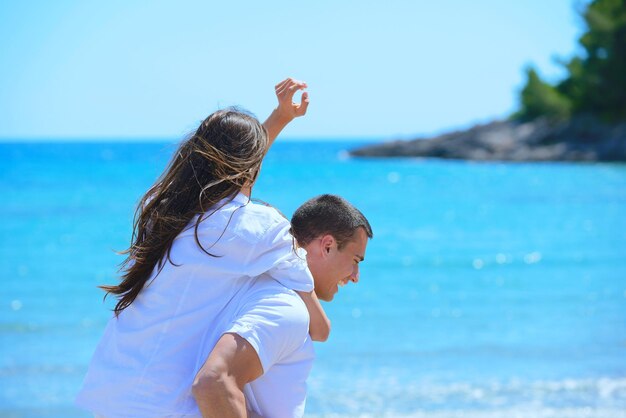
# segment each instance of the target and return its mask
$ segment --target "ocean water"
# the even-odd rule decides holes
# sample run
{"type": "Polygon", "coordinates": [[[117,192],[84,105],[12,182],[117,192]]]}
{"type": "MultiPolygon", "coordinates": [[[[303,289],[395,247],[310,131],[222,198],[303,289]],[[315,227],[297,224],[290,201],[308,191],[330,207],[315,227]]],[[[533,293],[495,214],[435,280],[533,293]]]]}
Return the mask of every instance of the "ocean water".
{"type": "MultiPolygon", "coordinates": [[[[306,199],[320,193],[342,194],[369,217],[376,235],[369,245],[359,284],[343,287],[333,302],[324,305],[333,323],[331,338],[316,346],[317,358],[310,380],[306,417],[489,417],[626,417],[626,165],[546,163],[542,164],[471,163],[458,161],[349,159],[345,151],[358,142],[278,142],[268,156],[253,195],[276,206],[288,216],[306,199]]],[[[176,145],[164,143],[0,143],[0,417],[89,417],[71,404],[110,312],[112,301],[104,302],[96,285],[115,282],[116,267],[123,259],[114,252],[128,247],[135,203],[164,167],[176,145]]]]}

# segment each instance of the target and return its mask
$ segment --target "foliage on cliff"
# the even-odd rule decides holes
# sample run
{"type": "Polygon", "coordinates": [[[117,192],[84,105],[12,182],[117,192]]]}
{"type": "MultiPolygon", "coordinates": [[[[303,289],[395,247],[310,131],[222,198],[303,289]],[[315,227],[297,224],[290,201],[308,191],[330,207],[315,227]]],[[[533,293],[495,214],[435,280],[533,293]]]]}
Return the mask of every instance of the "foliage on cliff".
{"type": "Polygon", "coordinates": [[[567,119],[574,115],[583,114],[593,115],[608,122],[617,122],[626,120],[626,0],[592,0],[581,14],[585,25],[585,33],[579,38],[582,54],[574,57],[564,64],[568,74],[565,79],[554,85],[543,82],[533,67],[527,68],[527,81],[520,95],[520,109],[512,118],[520,120],[532,120],[538,117],[546,117],[557,120],[567,119]]]}

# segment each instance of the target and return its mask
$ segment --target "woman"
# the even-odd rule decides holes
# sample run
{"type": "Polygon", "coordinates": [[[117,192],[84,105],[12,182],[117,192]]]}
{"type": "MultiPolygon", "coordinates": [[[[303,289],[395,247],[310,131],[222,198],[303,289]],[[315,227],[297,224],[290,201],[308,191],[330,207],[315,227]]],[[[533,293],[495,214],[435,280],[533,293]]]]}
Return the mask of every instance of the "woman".
{"type": "Polygon", "coordinates": [[[141,200],[137,210],[131,247],[127,250],[120,284],[101,288],[118,297],[115,312],[96,351],[77,401],[79,405],[99,414],[114,416],[121,410],[127,416],[150,416],[153,410],[172,415],[194,410],[191,388],[193,377],[208,355],[216,338],[216,331],[225,327],[214,318],[225,318],[224,311],[237,305],[230,303],[250,286],[256,276],[267,273],[288,288],[298,291],[311,314],[310,331],[313,340],[325,340],[329,331],[329,322],[312,290],[313,282],[304,258],[294,252],[289,222],[273,208],[250,202],[250,194],[265,155],[275,138],[290,121],[305,114],[308,106],[308,94],[303,92],[300,104],[292,103],[295,92],[306,88],[306,83],[288,79],[275,86],[279,105],[263,125],[250,115],[234,109],[220,110],[207,117],[192,136],[181,144],[168,168],[141,200]]]}

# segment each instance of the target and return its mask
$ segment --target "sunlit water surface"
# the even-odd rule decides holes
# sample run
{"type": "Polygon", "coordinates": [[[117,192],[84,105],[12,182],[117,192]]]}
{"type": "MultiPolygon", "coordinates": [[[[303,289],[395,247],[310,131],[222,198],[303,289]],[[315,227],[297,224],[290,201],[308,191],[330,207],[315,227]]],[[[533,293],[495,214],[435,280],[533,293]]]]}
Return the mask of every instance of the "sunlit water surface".
{"type": "MultiPolygon", "coordinates": [[[[254,195],[280,208],[288,216],[306,199],[320,193],[339,193],[360,208],[370,220],[376,236],[369,246],[358,285],[346,285],[326,309],[334,324],[330,341],[316,346],[317,360],[309,382],[308,417],[431,417],[439,418],[554,417],[626,417],[626,165],[595,164],[487,164],[430,160],[350,160],[344,151],[357,143],[277,143],[268,156],[254,195]]],[[[0,413],[1,417],[88,417],[71,404],[110,312],[111,300],[103,306],[98,284],[115,282],[116,265],[123,260],[113,252],[127,248],[135,203],[165,166],[175,146],[161,143],[50,143],[46,144],[0,144],[0,413]]]]}

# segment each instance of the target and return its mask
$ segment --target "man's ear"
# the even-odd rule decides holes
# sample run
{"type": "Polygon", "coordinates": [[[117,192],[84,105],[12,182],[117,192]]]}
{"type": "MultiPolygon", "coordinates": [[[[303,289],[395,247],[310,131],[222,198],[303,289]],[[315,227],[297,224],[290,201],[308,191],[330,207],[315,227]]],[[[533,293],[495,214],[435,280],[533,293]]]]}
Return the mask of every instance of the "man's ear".
{"type": "Polygon", "coordinates": [[[326,255],[330,254],[332,248],[336,246],[336,241],[335,239],[332,235],[328,234],[321,237],[320,241],[323,255],[326,255]]]}

